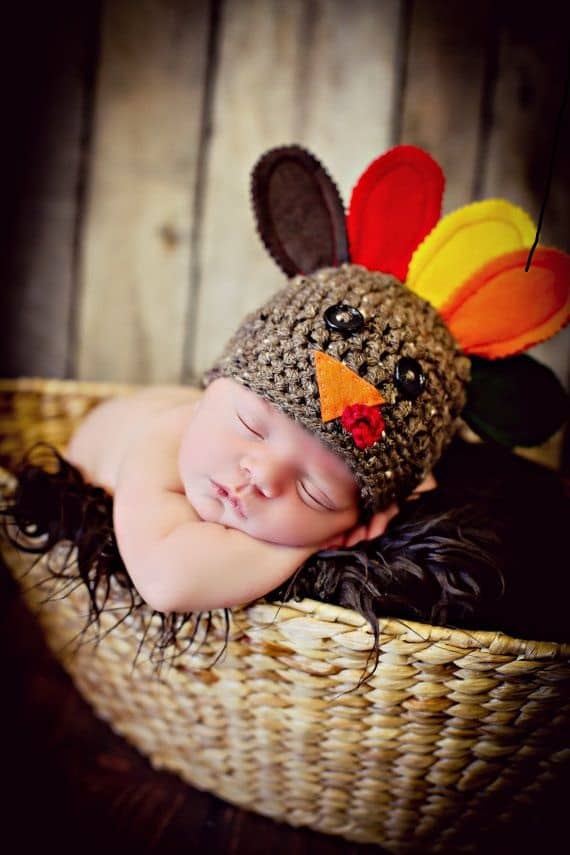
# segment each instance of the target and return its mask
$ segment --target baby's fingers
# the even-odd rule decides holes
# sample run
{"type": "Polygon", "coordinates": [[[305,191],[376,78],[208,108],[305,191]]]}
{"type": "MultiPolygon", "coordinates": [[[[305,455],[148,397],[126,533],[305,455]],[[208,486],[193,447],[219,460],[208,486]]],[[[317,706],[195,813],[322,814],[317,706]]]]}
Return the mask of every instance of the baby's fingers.
{"type": "Polygon", "coordinates": [[[350,548],[363,540],[367,539],[367,534],[368,532],[366,524],[358,526],[347,534],[346,539],[344,545],[346,548],[350,548]]]}

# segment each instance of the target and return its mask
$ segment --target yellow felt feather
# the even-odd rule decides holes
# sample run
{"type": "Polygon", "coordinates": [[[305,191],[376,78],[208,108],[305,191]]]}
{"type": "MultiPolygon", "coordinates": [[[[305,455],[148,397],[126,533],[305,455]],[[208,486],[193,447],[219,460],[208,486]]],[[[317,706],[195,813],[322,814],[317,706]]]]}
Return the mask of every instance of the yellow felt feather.
{"type": "Polygon", "coordinates": [[[531,218],[520,208],[503,199],[492,199],[472,203],[444,217],[419,246],[412,257],[408,271],[407,284],[413,291],[437,308],[449,300],[455,291],[479,268],[496,257],[517,249],[531,246],[536,230],[531,218]]]}

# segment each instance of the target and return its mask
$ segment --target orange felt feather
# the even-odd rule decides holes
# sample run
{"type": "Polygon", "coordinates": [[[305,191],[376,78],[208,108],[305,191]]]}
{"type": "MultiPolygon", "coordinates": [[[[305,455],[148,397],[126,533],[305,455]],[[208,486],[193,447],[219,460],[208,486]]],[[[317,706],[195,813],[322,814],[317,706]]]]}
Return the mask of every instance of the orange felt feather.
{"type": "Polygon", "coordinates": [[[529,271],[525,270],[529,250],[517,250],[494,259],[475,272],[454,294],[440,311],[447,325],[465,353],[492,358],[505,357],[521,352],[551,337],[561,330],[570,321],[570,256],[556,249],[539,247],[534,254],[529,271]]]}
{"type": "Polygon", "coordinates": [[[358,403],[373,406],[386,402],[376,388],[334,358],[320,351],[316,351],[314,355],[316,371],[316,376],[321,406],[321,418],[325,423],[341,416],[346,407],[358,403]]]}

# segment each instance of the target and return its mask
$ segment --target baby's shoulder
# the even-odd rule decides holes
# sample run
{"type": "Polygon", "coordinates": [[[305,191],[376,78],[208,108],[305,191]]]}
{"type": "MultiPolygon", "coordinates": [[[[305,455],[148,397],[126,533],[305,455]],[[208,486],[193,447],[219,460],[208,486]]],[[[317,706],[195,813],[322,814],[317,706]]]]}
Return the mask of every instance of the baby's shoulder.
{"type": "Polygon", "coordinates": [[[88,479],[105,487],[109,492],[114,492],[119,469],[128,451],[134,447],[140,435],[153,434],[160,440],[160,447],[173,449],[183,428],[195,405],[203,393],[198,389],[190,387],[156,386],[142,389],[133,393],[107,400],[92,410],[82,422],[72,437],[65,454],[68,460],[80,468],[88,479]]]}
{"type": "Polygon", "coordinates": [[[194,403],[202,397],[204,391],[195,387],[173,386],[149,386],[127,394],[108,399],[94,409],[90,416],[108,413],[128,415],[132,413],[140,417],[148,416],[186,404],[194,403]]]}

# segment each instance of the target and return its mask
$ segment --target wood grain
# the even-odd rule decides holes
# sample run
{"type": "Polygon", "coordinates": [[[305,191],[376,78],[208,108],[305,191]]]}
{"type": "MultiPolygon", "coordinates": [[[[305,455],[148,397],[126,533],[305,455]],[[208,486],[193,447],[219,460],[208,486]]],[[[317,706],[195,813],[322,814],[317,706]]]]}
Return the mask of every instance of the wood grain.
{"type": "Polygon", "coordinates": [[[82,236],[81,275],[81,297],[77,349],[78,377],[108,379],[166,383],[180,379],[184,326],[189,290],[194,195],[201,128],[206,61],[209,4],[151,0],[107,0],[103,19],[101,57],[97,87],[94,141],[85,227],[82,236]]]}
{"type": "Polygon", "coordinates": [[[0,370],[4,376],[33,375],[65,377],[68,366],[75,274],[75,233],[81,205],[81,189],[84,166],[82,159],[82,139],[86,131],[86,116],[90,98],[89,83],[96,56],[98,4],[89,0],[81,6],[65,1],[54,6],[37,6],[31,27],[29,8],[14,8],[9,11],[3,29],[5,43],[2,54],[3,111],[6,123],[2,135],[2,199],[5,221],[1,230],[3,248],[0,254],[0,370]]]}
{"type": "Polygon", "coordinates": [[[229,0],[224,6],[213,118],[213,134],[209,155],[200,258],[200,275],[196,287],[196,310],[187,333],[185,376],[196,377],[218,356],[225,342],[247,312],[258,306],[284,283],[283,276],[265,252],[255,232],[249,201],[249,173],[258,157],[269,147],[297,142],[311,149],[325,164],[338,183],[345,200],[358,176],[372,158],[390,145],[394,102],[396,56],[399,34],[399,1],[376,3],[371,0],[356,0],[352,3],[299,0],[285,4],[275,2],[229,0]]]}
{"type": "MultiPolygon", "coordinates": [[[[502,196],[521,206],[538,222],[541,205],[546,189],[557,121],[562,104],[569,59],[570,8],[547,2],[541,14],[537,13],[536,4],[514,3],[509,0],[501,6],[496,85],[492,105],[492,120],[484,165],[483,196],[502,196]]],[[[540,241],[542,245],[555,245],[567,252],[570,247],[570,105],[567,104],[561,127],[551,185],[540,241]]],[[[570,327],[553,339],[532,349],[530,353],[553,369],[566,388],[570,390],[570,327]]]]}
{"type": "Polygon", "coordinates": [[[451,211],[471,201],[477,172],[480,119],[487,50],[492,34],[490,30],[490,3],[486,0],[468,5],[437,0],[427,3],[415,0],[411,13],[405,88],[403,93],[401,142],[417,145],[431,153],[442,167],[446,178],[444,213],[451,211]]]}

